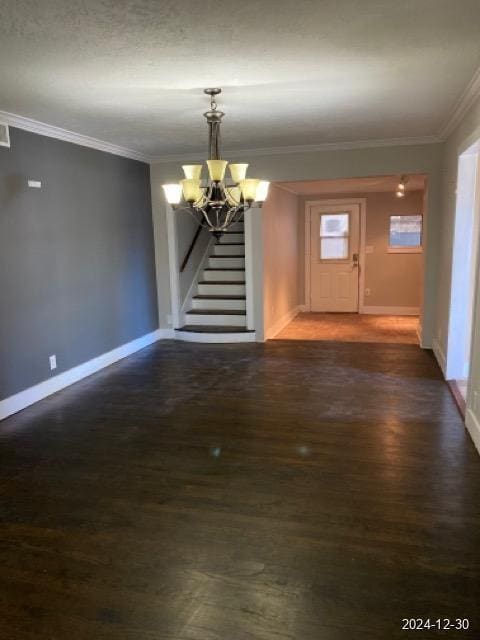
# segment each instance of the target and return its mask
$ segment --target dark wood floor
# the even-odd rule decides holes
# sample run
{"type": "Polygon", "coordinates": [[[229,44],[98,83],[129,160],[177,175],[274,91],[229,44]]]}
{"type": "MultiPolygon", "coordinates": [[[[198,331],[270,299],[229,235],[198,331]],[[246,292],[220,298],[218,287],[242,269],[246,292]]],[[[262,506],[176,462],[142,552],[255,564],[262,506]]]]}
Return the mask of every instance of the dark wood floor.
{"type": "Polygon", "coordinates": [[[8,640],[384,640],[395,638],[480,638],[480,459],[463,427],[455,404],[430,353],[411,345],[391,345],[276,341],[265,344],[215,345],[163,342],[151,347],[1,423],[0,639],[8,640]],[[469,632],[401,632],[402,618],[471,618],[469,632]]]}

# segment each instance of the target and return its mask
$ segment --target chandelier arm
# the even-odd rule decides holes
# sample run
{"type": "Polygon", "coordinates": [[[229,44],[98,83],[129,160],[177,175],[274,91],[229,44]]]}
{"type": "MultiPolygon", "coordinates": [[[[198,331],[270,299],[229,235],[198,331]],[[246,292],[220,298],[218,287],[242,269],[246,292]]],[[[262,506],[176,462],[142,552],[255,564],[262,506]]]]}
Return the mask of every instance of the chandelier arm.
{"type": "Polygon", "coordinates": [[[233,202],[237,205],[236,206],[240,205],[240,202],[238,201],[233,197],[231,192],[233,188],[235,188],[236,184],[232,187],[228,187],[225,185],[224,187],[225,191],[233,202]]]}
{"type": "Polygon", "coordinates": [[[202,208],[201,209],[202,213],[206,220],[210,229],[213,229],[214,227],[212,224],[207,212],[202,208]]]}
{"type": "Polygon", "coordinates": [[[224,228],[228,228],[228,227],[235,216],[237,207],[231,207],[228,211],[226,217],[225,223],[224,224],[224,228]]]}

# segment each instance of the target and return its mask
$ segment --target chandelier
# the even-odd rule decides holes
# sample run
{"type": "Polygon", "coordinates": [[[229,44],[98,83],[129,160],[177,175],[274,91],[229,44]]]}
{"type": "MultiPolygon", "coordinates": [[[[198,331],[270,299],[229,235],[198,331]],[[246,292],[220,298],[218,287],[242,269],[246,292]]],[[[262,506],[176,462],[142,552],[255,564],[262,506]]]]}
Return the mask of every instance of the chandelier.
{"type": "Polygon", "coordinates": [[[177,183],[162,185],[167,201],[174,210],[185,210],[194,215],[201,225],[218,237],[241,219],[245,211],[254,206],[261,206],[268,193],[269,182],[253,178],[246,178],[248,164],[231,164],[221,158],[220,149],[220,127],[224,113],[217,109],[216,96],[222,92],[220,88],[207,88],[203,92],[210,96],[210,110],[203,114],[207,121],[209,130],[209,158],[206,162],[208,169],[208,179],[202,179],[202,164],[182,165],[185,177],[177,183]],[[224,178],[228,166],[231,180],[224,178]]]}

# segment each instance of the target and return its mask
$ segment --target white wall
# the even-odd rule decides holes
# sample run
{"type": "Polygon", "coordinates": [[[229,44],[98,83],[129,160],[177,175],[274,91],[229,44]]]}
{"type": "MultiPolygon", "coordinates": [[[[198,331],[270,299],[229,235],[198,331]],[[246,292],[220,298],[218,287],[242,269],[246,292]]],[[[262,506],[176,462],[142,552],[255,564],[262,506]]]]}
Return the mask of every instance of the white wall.
{"type": "MultiPolygon", "coordinates": [[[[440,255],[438,292],[436,322],[434,332],[434,346],[437,357],[444,367],[448,343],[448,332],[454,232],[456,201],[456,193],[458,156],[480,138],[480,98],[478,98],[445,143],[443,174],[442,203],[442,214],[440,230],[440,255]]],[[[477,272],[474,312],[471,371],[471,386],[467,400],[467,425],[480,451],[480,294],[478,276],[477,272]]]]}
{"type": "MultiPolygon", "coordinates": [[[[441,171],[443,151],[443,144],[424,144],[420,145],[403,145],[354,149],[331,150],[271,155],[256,155],[253,151],[229,160],[250,161],[249,175],[261,177],[272,181],[311,180],[419,173],[427,174],[429,189],[427,225],[428,248],[425,254],[425,303],[422,341],[425,347],[431,346],[436,308],[439,214],[441,190],[441,171]]],[[[181,162],[154,163],[151,167],[152,199],[157,253],[157,273],[159,277],[159,310],[161,327],[166,327],[166,317],[169,312],[170,300],[168,277],[168,253],[166,249],[166,221],[161,184],[177,180],[181,175],[181,162]]]]}
{"type": "Polygon", "coordinates": [[[264,328],[266,337],[273,337],[293,316],[298,311],[299,299],[298,274],[301,258],[299,253],[298,222],[298,197],[274,185],[271,185],[268,198],[263,207],[264,258],[263,267],[263,283],[264,328]]]}

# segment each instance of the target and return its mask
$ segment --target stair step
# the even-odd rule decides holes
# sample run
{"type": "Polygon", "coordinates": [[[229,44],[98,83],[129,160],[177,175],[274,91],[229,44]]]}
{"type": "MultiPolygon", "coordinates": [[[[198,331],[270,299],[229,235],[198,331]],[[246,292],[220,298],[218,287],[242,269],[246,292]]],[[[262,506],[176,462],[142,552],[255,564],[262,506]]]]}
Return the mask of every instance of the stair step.
{"type": "Polygon", "coordinates": [[[205,311],[220,309],[224,312],[239,311],[246,309],[246,296],[238,295],[197,295],[192,298],[192,309],[197,310],[207,310],[205,311]]]}
{"type": "Polygon", "coordinates": [[[245,281],[245,269],[236,269],[228,268],[224,269],[218,268],[208,268],[203,270],[203,281],[212,282],[216,282],[220,281],[224,282],[245,281]]]}
{"type": "Polygon", "coordinates": [[[225,296],[231,296],[236,295],[245,297],[246,291],[246,287],[245,282],[241,281],[203,281],[198,283],[198,294],[207,296],[208,297],[212,295],[225,296]]]}
{"type": "Polygon", "coordinates": [[[246,326],[247,322],[246,314],[246,310],[238,310],[220,309],[210,310],[192,309],[185,314],[185,317],[188,324],[193,325],[197,325],[246,326]]]}
{"type": "Polygon", "coordinates": [[[238,232],[232,231],[234,232],[228,232],[220,237],[218,244],[225,245],[235,243],[239,243],[244,244],[245,238],[244,233],[237,231],[238,232]]]}
{"type": "Polygon", "coordinates": [[[245,258],[245,244],[235,243],[228,244],[226,243],[220,243],[214,245],[213,250],[213,255],[210,257],[238,257],[245,258]]]}
{"type": "Polygon", "coordinates": [[[226,271],[245,272],[245,268],[239,268],[241,267],[236,268],[230,267],[207,267],[203,270],[206,271],[215,271],[219,272],[226,271]]]}
{"type": "MultiPolygon", "coordinates": [[[[206,295],[198,294],[193,297],[193,299],[212,300],[245,300],[247,296],[243,295],[206,295]]],[[[212,284],[211,282],[207,284],[212,284]]],[[[225,283],[220,283],[223,284],[225,283]]]]}
{"type": "Polygon", "coordinates": [[[244,326],[218,325],[186,325],[176,330],[178,331],[182,331],[204,333],[253,333],[253,330],[249,330],[244,326]]]}
{"type": "Polygon", "coordinates": [[[226,281],[222,280],[218,281],[210,280],[202,280],[204,281],[199,281],[198,285],[244,285],[246,284],[244,280],[226,281]]]}
{"type": "Polygon", "coordinates": [[[246,310],[229,310],[226,314],[224,309],[214,309],[204,310],[196,309],[192,309],[187,311],[187,315],[192,315],[190,314],[197,315],[246,315],[246,310]]]}
{"type": "Polygon", "coordinates": [[[219,268],[224,269],[229,268],[233,269],[245,267],[245,260],[244,256],[230,256],[213,256],[209,257],[208,262],[208,267],[213,268],[219,268]]]}

